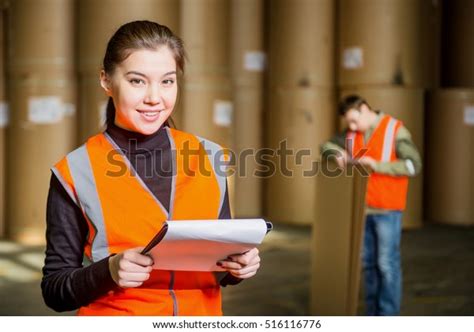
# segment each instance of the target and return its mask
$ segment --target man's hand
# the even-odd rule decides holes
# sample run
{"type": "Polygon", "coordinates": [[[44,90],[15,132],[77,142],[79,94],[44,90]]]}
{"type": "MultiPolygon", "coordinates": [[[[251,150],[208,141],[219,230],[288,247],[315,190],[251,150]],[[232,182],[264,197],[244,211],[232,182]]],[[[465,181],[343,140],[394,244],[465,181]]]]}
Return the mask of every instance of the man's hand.
{"type": "Polygon", "coordinates": [[[374,171],[376,167],[377,161],[374,159],[370,157],[365,156],[358,159],[357,158],[358,163],[359,163],[364,166],[369,168],[372,171],[374,171]]]}
{"type": "Polygon", "coordinates": [[[148,280],[152,270],[153,260],[148,256],[140,254],[144,247],[138,247],[136,248],[128,249],[123,252],[109,258],[109,270],[112,278],[119,287],[127,288],[138,287],[142,285],[144,281],[148,280]]]}
{"type": "Polygon", "coordinates": [[[347,152],[344,150],[338,150],[336,156],[335,154],[335,159],[339,168],[343,169],[346,167],[348,158],[349,158],[347,152]]]}
{"type": "Polygon", "coordinates": [[[223,268],[231,274],[236,277],[242,279],[246,279],[251,277],[255,275],[260,266],[260,260],[258,248],[254,248],[243,254],[238,254],[229,256],[226,260],[217,261],[217,265],[223,268]]]}

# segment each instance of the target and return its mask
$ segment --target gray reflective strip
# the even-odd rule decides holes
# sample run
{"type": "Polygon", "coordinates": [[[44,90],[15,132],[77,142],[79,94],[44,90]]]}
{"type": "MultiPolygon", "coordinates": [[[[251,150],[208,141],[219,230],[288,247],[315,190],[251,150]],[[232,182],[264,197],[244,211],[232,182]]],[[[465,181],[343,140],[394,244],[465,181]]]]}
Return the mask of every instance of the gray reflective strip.
{"type": "Polygon", "coordinates": [[[220,215],[222,208],[226,191],[227,182],[225,174],[220,174],[224,171],[217,169],[218,165],[216,165],[216,156],[220,155],[223,157],[223,150],[221,146],[213,142],[206,139],[200,137],[196,137],[198,138],[208,154],[209,159],[213,168],[215,176],[217,180],[220,192],[219,208],[218,215],[220,215]]]}
{"type": "Polygon", "coordinates": [[[168,220],[169,218],[169,214],[162,204],[146,185],[140,177],[134,168],[131,164],[129,160],[124,154],[120,148],[110,136],[106,133],[104,133],[104,135],[117,152],[121,154],[125,163],[130,170],[132,174],[138,181],[144,190],[148,192],[149,194],[157,204],[158,204],[162,211],[167,217],[168,220]]]}
{"type": "Polygon", "coordinates": [[[173,174],[172,178],[171,191],[169,206],[169,220],[172,220],[173,213],[175,200],[176,179],[177,173],[176,161],[177,156],[177,152],[175,143],[170,131],[169,127],[166,127],[166,131],[170,143],[172,156],[171,155],[173,169],[172,170],[173,174]]]}
{"type": "Polygon", "coordinates": [[[175,274],[174,276],[174,271],[171,271],[170,274],[170,278],[169,293],[172,298],[173,304],[173,316],[178,316],[179,314],[178,307],[178,303],[176,295],[173,289],[174,287],[174,280],[175,274]]]}
{"type": "Polygon", "coordinates": [[[61,174],[57,168],[56,167],[52,167],[54,168],[51,168],[52,172],[54,173],[56,177],[62,185],[68,194],[77,206],[80,207],[80,205],[72,190],[65,180],[63,178],[61,174]]]}
{"type": "Polygon", "coordinates": [[[347,146],[346,148],[349,153],[350,153],[350,157],[353,158],[354,154],[354,147],[355,133],[353,132],[349,132],[347,138],[347,143],[346,141],[347,146]]]}
{"type": "Polygon", "coordinates": [[[391,152],[392,152],[394,138],[394,134],[396,122],[396,120],[392,118],[390,118],[389,122],[385,131],[384,141],[383,146],[383,150],[382,157],[381,161],[386,162],[390,161],[391,152]]]}
{"type": "Polygon", "coordinates": [[[96,185],[88,153],[85,144],[68,155],[67,159],[72,177],[75,184],[76,191],[84,211],[87,216],[96,229],[96,233],[92,243],[92,260],[97,261],[109,256],[109,250],[101,204],[96,185]]]}

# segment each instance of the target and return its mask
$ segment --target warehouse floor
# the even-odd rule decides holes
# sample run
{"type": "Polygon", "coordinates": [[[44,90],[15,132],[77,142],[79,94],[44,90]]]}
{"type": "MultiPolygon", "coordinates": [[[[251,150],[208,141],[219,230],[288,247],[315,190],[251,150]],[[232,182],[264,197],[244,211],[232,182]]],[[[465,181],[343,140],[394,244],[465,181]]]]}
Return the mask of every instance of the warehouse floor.
{"type": "MultiPolygon", "coordinates": [[[[405,231],[403,235],[402,246],[404,277],[404,289],[402,309],[402,315],[474,315],[474,228],[463,228],[435,225],[429,225],[420,230],[405,231]]],[[[224,311],[226,315],[309,315],[310,228],[284,226],[276,225],[275,229],[266,239],[261,251],[262,267],[257,276],[237,286],[224,288],[224,311]]],[[[0,315],[55,315],[56,313],[45,307],[42,300],[39,286],[44,247],[24,247],[8,241],[0,241],[0,310],[0,315]]],[[[363,313],[363,302],[360,300],[359,311],[363,313]]]]}

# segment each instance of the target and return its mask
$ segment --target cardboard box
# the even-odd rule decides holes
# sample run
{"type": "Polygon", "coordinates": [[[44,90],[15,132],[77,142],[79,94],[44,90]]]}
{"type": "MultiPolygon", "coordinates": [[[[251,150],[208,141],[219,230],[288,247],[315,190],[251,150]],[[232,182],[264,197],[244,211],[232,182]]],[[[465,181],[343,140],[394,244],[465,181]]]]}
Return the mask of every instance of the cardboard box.
{"type": "MultiPolygon", "coordinates": [[[[323,316],[330,315],[356,315],[357,309],[361,269],[361,261],[360,257],[365,221],[364,209],[366,189],[368,177],[364,176],[354,167],[350,167],[344,171],[339,171],[339,176],[329,176],[328,172],[318,174],[315,199],[316,205],[316,217],[312,230],[311,299],[310,311],[311,315],[323,316]]],[[[336,164],[328,162],[326,168],[335,171],[336,164]]]]}

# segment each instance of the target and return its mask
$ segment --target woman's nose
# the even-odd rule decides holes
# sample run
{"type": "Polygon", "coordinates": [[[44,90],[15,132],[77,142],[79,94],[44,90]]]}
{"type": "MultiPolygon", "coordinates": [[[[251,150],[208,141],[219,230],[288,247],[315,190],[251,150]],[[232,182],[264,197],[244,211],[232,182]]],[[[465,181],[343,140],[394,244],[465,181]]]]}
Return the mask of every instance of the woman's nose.
{"type": "Polygon", "coordinates": [[[144,102],[148,104],[153,104],[151,105],[159,104],[161,100],[161,94],[159,86],[153,85],[154,84],[148,86],[150,87],[147,90],[147,94],[146,94],[144,102]]]}

